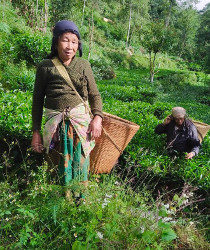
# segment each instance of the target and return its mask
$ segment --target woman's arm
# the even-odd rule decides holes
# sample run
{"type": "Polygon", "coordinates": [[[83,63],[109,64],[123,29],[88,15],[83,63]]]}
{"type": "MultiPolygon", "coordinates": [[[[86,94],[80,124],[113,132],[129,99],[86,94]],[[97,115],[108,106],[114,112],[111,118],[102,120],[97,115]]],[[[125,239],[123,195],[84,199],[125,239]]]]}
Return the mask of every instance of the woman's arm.
{"type": "Polygon", "coordinates": [[[157,125],[155,129],[155,133],[160,134],[167,133],[167,128],[166,124],[167,126],[172,120],[172,118],[170,114],[169,116],[167,116],[162,124],[157,125]]]}
{"type": "Polygon", "coordinates": [[[86,62],[84,73],[87,80],[87,86],[88,94],[88,98],[91,109],[92,112],[94,116],[98,115],[102,117],[103,119],[102,106],[102,101],[101,96],[97,87],[92,70],[90,65],[89,62],[86,62]]]}
{"type": "Polygon", "coordinates": [[[46,83],[47,75],[45,68],[40,65],[37,69],[35,83],[33,92],[32,111],[32,130],[33,132],[31,145],[34,151],[40,153],[42,152],[43,148],[41,134],[40,135],[42,117],[43,113],[43,109],[45,94],[46,83]]]}
{"type": "Polygon", "coordinates": [[[102,101],[101,96],[98,90],[94,77],[90,64],[89,65],[88,61],[84,72],[87,80],[88,96],[89,104],[90,102],[91,112],[93,113],[94,117],[91,122],[89,126],[88,133],[91,133],[91,138],[93,139],[97,138],[101,135],[102,129],[102,122],[103,118],[102,107],[102,101]]]}
{"type": "Polygon", "coordinates": [[[43,111],[44,100],[45,96],[45,92],[47,77],[47,71],[41,64],[37,69],[34,87],[33,93],[32,110],[32,130],[41,130],[41,126],[43,111]]]}
{"type": "Polygon", "coordinates": [[[192,144],[192,148],[190,153],[194,153],[194,157],[196,155],[198,155],[200,148],[200,142],[198,138],[198,135],[197,130],[194,124],[191,124],[190,127],[190,140],[192,144]]]}

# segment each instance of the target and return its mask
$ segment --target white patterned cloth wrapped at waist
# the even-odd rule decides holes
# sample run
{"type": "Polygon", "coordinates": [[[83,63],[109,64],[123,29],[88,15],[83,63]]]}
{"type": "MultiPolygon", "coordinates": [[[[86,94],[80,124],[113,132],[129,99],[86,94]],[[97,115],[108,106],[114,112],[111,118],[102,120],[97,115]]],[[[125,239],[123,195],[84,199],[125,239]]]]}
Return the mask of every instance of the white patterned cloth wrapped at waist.
{"type": "Polygon", "coordinates": [[[54,110],[49,109],[45,109],[46,124],[45,125],[43,133],[43,143],[47,153],[49,152],[50,143],[51,143],[54,133],[56,133],[57,128],[59,124],[62,120],[69,119],[77,134],[81,142],[84,154],[86,158],[88,157],[91,151],[94,147],[95,145],[95,141],[90,139],[91,138],[90,134],[87,133],[88,128],[91,121],[91,118],[89,114],[86,109],[85,105],[82,103],[73,108],[74,109],[67,108],[62,112],[54,110]]]}

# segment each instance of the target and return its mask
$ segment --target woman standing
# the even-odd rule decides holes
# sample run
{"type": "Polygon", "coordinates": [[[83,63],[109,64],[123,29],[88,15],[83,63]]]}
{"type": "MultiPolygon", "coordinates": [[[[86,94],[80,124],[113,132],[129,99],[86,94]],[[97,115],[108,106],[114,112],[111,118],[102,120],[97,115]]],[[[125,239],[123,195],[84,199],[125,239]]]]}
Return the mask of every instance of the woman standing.
{"type": "Polygon", "coordinates": [[[43,143],[47,152],[53,149],[55,144],[59,141],[59,150],[60,154],[59,161],[59,170],[62,183],[67,185],[74,179],[84,182],[88,180],[89,154],[94,146],[94,139],[101,135],[102,121],[103,116],[102,111],[102,103],[100,94],[97,88],[89,62],[82,58],[82,47],[79,30],[75,24],[70,21],[64,20],[57,23],[54,28],[50,55],[40,63],[37,69],[33,95],[32,114],[33,133],[32,142],[32,146],[35,152],[42,152],[43,148],[43,143]],[[43,111],[43,107],[45,107],[46,124],[43,133],[43,142],[40,134],[43,111]],[[58,69],[58,65],[69,75],[71,85],[62,77],[58,69]],[[86,106],[84,102],[89,103],[93,117],[91,118],[86,106]],[[74,88],[77,90],[83,101],[77,95],[74,88]],[[80,58],[75,56],[78,50],[80,58]]]}

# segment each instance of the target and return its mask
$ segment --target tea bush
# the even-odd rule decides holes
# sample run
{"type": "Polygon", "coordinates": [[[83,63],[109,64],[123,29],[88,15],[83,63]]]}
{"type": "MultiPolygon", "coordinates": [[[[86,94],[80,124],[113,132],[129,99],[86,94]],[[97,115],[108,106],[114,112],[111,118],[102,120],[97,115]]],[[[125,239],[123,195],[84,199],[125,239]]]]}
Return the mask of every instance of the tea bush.
{"type": "Polygon", "coordinates": [[[15,136],[19,138],[26,138],[31,136],[31,128],[32,124],[31,119],[31,113],[32,97],[31,92],[23,92],[19,90],[16,90],[12,91],[1,91],[0,94],[1,107],[0,126],[0,138],[9,137],[13,137],[15,136]]]}
{"type": "Polygon", "coordinates": [[[26,34],[21,34],[16,36],[15,38],[16,48],[17,57],[18,61],[25,60],[30,65],[35,65],[44,59],[50,51],[51,41],[49,37],[45,36],[42,35],[44,34],[34,33],[36,34],[24,33],[26,34]]]}
{"type": "Polygon", "coordinates": [[[202,96],[201,98],[200,96],[199,102],[203,104],[205,104],[209,106],[210,106],[210,96],[202,96]]]}
{"type": "Polygon", "coordinates": [[[7,89],[13,90],[17,89],[22,91],[26,91],[28,90],[32,91],[33,89],[35,78],[34,69],[28,69],[28,68],[25,61],[23,61],[18,64],[8,64],[6,67],[5,65],[1,78],[2,76],[2,80],[1,81],[3,86],[7,89]]]}
{"type": "Polygon", "coordinates": [[[136,101],[141,101],[145,102],[152,103],[154,102],[157,95],[156,92],[147,86],[143,86],[138,83],[139,82],[134,82],[126,84],[122,81],[118,82],[119,81],[112,81],[109,86],[106,83],[99,86],[100,91],[104,99],[115,98],[113,99],[120,100],[125,102],[136,101]]]}
{"type": "Polygon", "coordinates": [[[90,60],[91,65],[94,75],[96,78],[101,80],[103,79],[107,80],[112,79],[116,77],[114,70],[110,65],[109,67],[109,63],[103,60],[90,60]]]}
{"type": "MultiPolygon", "coordinates": [[[[140,125],[140,129],[127,148],[121,158],[125,169],[130,166],[136,166],[133,171],[138,175],[148,169],[152,170],[155,174],[163,176],[172,173],[179,178],[192,182],[207,191],[209,187],[209,167],[208,165],[209,153],[207,149],[210,141],[207,135],[205,139],[200,154],[191,161],[187,161],[181,157],[180,161],[173,162],[164,148],[165,142],[165,135],[158,136],[154,133],[154,129],[158,123],[162,122],[165,117],[170,114],[171,108],[176,105],[184,106],[191,118],[203,121],[208,123],[208,115],[209,111],[206,105],[197,103],[194,95],[189,90],[197,86],[188,86],[186,89],[178,90],[180,101],[176,96],[176,92],[169,92],[170,98],[167,97],[167,91],[163,97],[172,101],[171,103],[163,102],[154,102],[163,98],[159,83],[148,86],[148,82],[141,80],[137,82],[135,78],[138,74],[138,78],[144,79],[137,70],[129,79],[126,72],[118,71],[119,79],[108,81],[103,81],[99,82],[99,88],[102,95],[104,106],[104,110],[111,113],[132,121],[140,125]],[[190,99],[182,99],[186,97],[185,90],[190,99]],[[195,171],[196,167],[199,166],[199,170],[195,171]]],[[[28,92],[24,93],[20,91],[1,92],[2,113],[0,123],[0,132],[2,139],[5,135],[10,136],[30,137],[31,117],[31,94],[28,92]],[[20,104],[17,107],[16,103],[20,104]]],[[[196,93],[197,99],[203,90],[201,86],[196,93]]]]}
{"type": "Polygon", "coordinates": [[[189,72],[179,72],[181,73],[176,72],[175,73],[168,75],[162,76],[162,78],[165,84],[172,85],[183,85],[190,84],[192,85],[197,83],[197,78],[195,73],[189,72]]]}
{"type": "Polygon", "coordinates": [[[179,161],[174,161],[167,155],[167,151],[164,149],[165,142],[164,135],[159,136],[154,133],[154,128],[168,115],[169,115],[173,106],[183,106],[188,112],[191,118],[203,121],[209,123],[209,110],[206,105],[201,105],[195,100],[204,94],[203,93],[205,86],[200,86],[198,92],[198,87],[193,86],[183,87],[182,89],[178,88],[174,92],[168,91],[163,95],[159,84],[150,85],[151,93],[156,93],[155,99],[171,101],[171,103],[161,102],[159,101],[150,106],[144,98],[141,104],[140,94],[134,90],[148,87],[148,83],[139,81],[132,80],[133,73],[131,78],[127,81],[124,73],[121,71],[119,76],[125,80],[118,79],[120,80],[109,81],[109,85],[103,81],[99,85],[100,91],[102,95],[104,103],[104,109],[109,112],[134,122],[140,125],[140,129],[126,149],[122,159],[122,164],[129,168],[130,166],[134,166],[134,171],[138,176],[147,169],[152,170],[155,174],[163,176],[169,173],[173,173],[176,177],[192,182],[196,185],[207,190],[209,189],[209,167],[208,163],[209,153],[205,145],[209,145],[209,140],[208,136],[205,138],[200,154],[191,161],[186,161],[182,155],[179,161]],[[194,88],[196,89],[195,93],[189,90],[194,88]],[[199,170],[195,171],[195,170],[199,166],[199,170]]]}
{"type": "MultiPolygon", "coordinates": [[[[22,62],[22,61],[26,62],[27,66],[33,66],[40,62],[50,52],[51,40],[51,36],[45,36],[41,33],[37,32],[31,32],[31,30],[22,23],[22,18],[19,18],[17,21],[13,15],[10,19],[14,20],[14,24],[11,20],[11,24],[9,21],[1,20],[2,17],[0,17],[0,21],[1,25],[0,32],[2,40],[1,39],[0,46],[1,52],[0,56],[1,60],[0,63],[0,67],[3,71],[7,70],[8,63],[14,63],[18,64],[22,62]]],[[[8,12],[7,7],[5,10],[8,12]]]]}

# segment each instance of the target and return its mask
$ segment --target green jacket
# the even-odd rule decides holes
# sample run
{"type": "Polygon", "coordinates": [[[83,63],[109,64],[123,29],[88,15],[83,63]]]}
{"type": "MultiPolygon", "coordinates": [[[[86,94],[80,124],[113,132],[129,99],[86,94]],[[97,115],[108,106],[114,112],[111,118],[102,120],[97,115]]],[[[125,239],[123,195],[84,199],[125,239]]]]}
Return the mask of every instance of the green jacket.
{"type": "MultiPolygon", "coordinates": [[[[32,115],[32,130],[40,130],[43,112],[43,107],[50,109],[57,110],[62,112],[66,107],[73,108],[82,102],[75,93],[74,91],[62,77],[59,73],[54,65],[50,59],[44,59],[38,66],[36,74],[36,77],[33,94],[32,115]]],[[[88,61],[84,59],[75,56],[69,66],[64,65],[70,77],[73,84],[78,92],[84,100],[84,101],[88,100],[92,111],[93,115],[99,115],[103,118],[102,109],[102,102],[101,97],[96,84],[91,67],[88,61]]]]}

